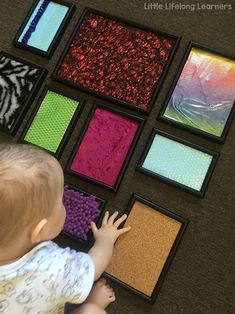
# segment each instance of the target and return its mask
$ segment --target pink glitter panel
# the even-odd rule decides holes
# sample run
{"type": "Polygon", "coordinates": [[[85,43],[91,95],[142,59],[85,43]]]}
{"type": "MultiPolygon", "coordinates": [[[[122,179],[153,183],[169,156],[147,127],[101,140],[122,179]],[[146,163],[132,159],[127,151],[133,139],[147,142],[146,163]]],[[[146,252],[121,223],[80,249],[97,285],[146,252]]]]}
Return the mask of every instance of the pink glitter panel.
{"type": "Polygon", "coordinates": [[[114,187],[125,160],[139,126],[139,122],[118,114],[101,108],[97,108],[90,122],[86,132],[73,160],[70,168],[77,173],[82,174],[88,177],[114,187]]]}
{"type": "Polygon", "coordinates": [[[88,12],[85,16],[56,75],[63,79],[100,93],[106,96],[110,96],[118,100],[131,104],[144,110],[148,109],[151,100],[155,89],[166,65],[175,44],[175,40],[165,35],[161,35],[148,31],[142,30],[94,13],[88,12]]]}

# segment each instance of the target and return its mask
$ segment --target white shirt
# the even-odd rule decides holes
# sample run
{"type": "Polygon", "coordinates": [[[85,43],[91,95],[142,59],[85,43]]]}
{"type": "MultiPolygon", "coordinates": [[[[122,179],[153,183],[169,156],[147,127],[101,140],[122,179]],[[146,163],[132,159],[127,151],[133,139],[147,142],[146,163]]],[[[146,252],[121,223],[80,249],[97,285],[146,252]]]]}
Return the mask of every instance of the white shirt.
{"type": "Polygon", "coordinates": [[[92,287],[94,281],[95,271],[94,264],[89,255],[81,252],[77,252],[69,248],[63,249],[51,241],[47,241],[39,244],[21,258],[10,264],[0,266],[0,314],[22,314],[26,313],[39,314],[60,314],[64,313],[64,306],[66,302],[81,304],[86,299],[92,287]]]}

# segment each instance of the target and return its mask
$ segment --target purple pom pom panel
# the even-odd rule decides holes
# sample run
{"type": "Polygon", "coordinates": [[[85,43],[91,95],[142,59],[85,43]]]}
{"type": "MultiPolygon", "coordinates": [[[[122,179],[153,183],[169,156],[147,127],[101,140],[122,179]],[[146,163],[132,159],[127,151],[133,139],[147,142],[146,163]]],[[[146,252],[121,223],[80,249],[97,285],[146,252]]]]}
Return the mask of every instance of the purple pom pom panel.
{"type": "Polygon", "coordinates": [[[92,236],[90,222],[93,221],[97,222],[101,216],[105,201],[87,192],[81,190],[73,186],[66,184],[64,188],[63,202],[66,210],[66,218],[65,223],[63,228],[63,232],[74,239],[85,243],[90,241],[92,236]]]}

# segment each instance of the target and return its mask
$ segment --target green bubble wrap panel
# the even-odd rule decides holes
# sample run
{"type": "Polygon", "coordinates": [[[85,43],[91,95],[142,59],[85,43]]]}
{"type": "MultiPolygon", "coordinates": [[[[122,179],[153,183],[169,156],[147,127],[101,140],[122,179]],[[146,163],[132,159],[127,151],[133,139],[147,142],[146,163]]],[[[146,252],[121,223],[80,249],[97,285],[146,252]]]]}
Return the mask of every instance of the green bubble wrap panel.
{"type": "Polygon", "coordinates": [[[143,168],[147,169],[157,174],[169,179],[177,182],[200,192],[204,181],[213,158],[212,156],[208,154],[173,140],[163,136],[156,134],[151,146],[145,159],[143,164],[143,168]]]}
{"type": "Polygon", "coordinates": [[[71,120],[79,104],[79,102],[52,91],[48,90],[30,126],[24,139],[26,141],[41,147],[55,153],[57,150],[70,123],[71,120]]]}

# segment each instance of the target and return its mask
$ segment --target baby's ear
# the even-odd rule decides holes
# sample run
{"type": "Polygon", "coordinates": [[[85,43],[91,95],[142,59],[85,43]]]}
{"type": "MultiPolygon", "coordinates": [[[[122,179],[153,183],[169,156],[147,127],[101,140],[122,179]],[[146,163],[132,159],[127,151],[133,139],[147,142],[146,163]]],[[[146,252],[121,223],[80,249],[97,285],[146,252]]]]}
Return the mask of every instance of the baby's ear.
{"type": "Polygon", "coordinates": [[[31,244],[32,243],[38,243],[42,241],[42,233],[44,232],[42,232],[44,228],[48,221],[47,219],[42,219],[42,221],[41,219],[33,229],[30,235],[31,244]]]}

